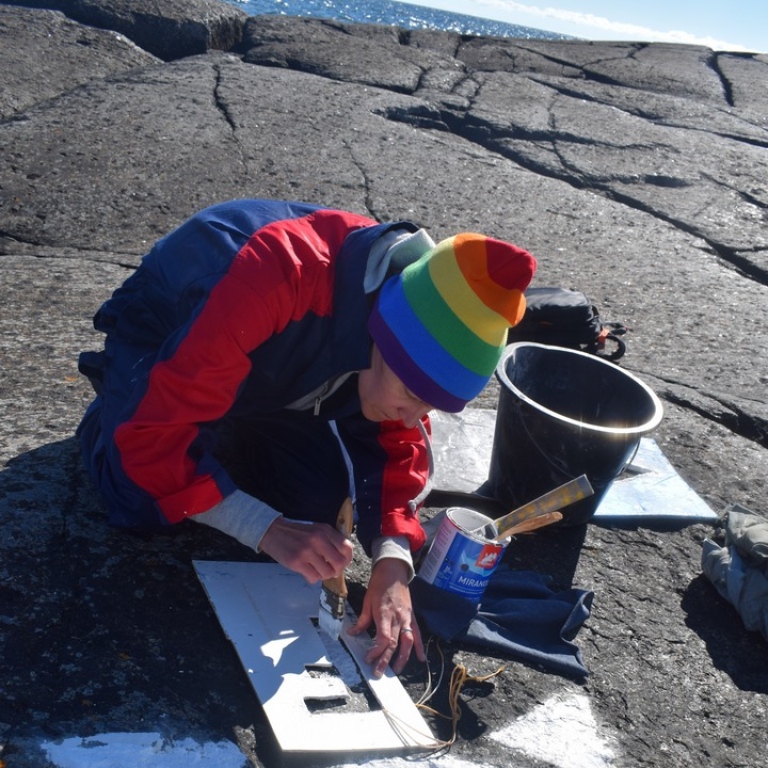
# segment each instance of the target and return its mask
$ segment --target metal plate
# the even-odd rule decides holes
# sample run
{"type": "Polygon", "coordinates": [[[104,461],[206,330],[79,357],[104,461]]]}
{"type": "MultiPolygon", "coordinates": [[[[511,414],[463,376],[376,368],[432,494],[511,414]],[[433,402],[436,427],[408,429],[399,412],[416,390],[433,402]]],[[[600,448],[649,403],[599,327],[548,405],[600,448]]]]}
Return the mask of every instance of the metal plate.
{"type": "Polygon", "coordinates": [[[379,679],[372,678],[372,667],[363,661],[371,640],[365,635],[354,637],[346,632],[355,617],[348,608],[338,642],[321,635],[316,626],[321,586],[308,584],[302,577],[276,564],[209,561],[194,561],[194,567],[226,634],[233,644],[282,749],[291,752],[338,752],[433,749],[439,745],[421,714],[395,675],[389,671],[379,679]],[[348,711],[355,679],[369,688],[374,706],[368,706],[365,711],[348,711]],[[313,702],[334,702],[339,706],[312,710],[313,702]]]}

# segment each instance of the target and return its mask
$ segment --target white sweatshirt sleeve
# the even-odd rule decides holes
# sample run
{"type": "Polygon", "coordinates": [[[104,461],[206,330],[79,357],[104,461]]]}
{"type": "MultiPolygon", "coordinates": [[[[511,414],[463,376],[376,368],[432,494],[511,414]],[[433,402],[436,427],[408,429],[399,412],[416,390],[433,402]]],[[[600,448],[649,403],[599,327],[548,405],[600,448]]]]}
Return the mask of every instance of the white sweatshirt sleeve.
{"type": "Polygon", "coordinates": [[[218,504],[206,512],[195,515],[191,517],[193,521],[207,525],[233,537],[243,544],[259,552],[260,543],[270,525],[282,515],[264,502],[237,489],[218,504]]]}
{"type": "MultiPolygon", "coordinates": [[[[209,511],[192,516],[191,520],[211,527],[233,537],[241,543],[259,552],[261,540],[272,523],[282,515],[264,502],[237,489],[209,511]]],[[[380,559],[391,558],[401,560],[407,564],[409,571],[408,582],[414,578],[414,567],[407,537],[382,537],[372,541],[372,568],[380,559]]]]}
{"type": "Polygon", "coordinates": [[[414,567],[407,537],[382,537],[372,541],[372,567],[381,559],[389,558],[398,559],[406,563],[409,569],[408,583],[414,578],[414,567]]]}

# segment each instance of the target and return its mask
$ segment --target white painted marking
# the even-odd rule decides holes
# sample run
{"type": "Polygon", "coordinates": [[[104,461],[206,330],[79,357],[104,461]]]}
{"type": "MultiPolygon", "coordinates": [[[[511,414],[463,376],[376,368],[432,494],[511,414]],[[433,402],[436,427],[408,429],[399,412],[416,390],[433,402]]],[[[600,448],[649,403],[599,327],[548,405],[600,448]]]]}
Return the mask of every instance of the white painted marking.
{"type": "MultiPolygon", "coordinates": [[[[487,762],[473,763],[457,758],[450,754],[442,754],[434,757],[419,757],[417,763],[412,759],[396,757],[367,761],[363,764],[366,768],[414,768],[415,765],[419,768],[478,768],[478,766],[487,766],[487,762]]],[[[333,768],[360,768],[360,764],[351,764],[347,763],[342,766],[336,766],[333,768]]],[[[513,764],[507,764],[508,768],[514,768],[513,764]]]]}
{"type": "Polygon", "coordinates": [[[504,728],[490,735],[492,739],[526,755],[562,768],[607,768],[613,765],[616,755],[611,745],[612,740],[602,736],[592,712],[588,697],[582,694],[564,694],[552,698],[504,728]]]}
{"type": "MultiPolygon", "coordinates": [[[[157,733],[107,733],[86,738],[74,737],[57,742],[43,742],[41,746],[51,764],[57,768],[197,768],[246,768],[248,764],[246,758],[234,744],[225,741],[216,743],[208,742],[202,744],[190,738],[173,741],[166,740],[157,733]]],[[[479,764],[456,758],[449,754],[436,755],[418,759],[418,768],[478,768],[479,764]]],[[[365,768],[414,768],[413,758],[393,757],[364,762],[365,768]]],[[[361,763],[345,763],[334,768],[360,768],[361,763]]]]}
{"type": "Polygon", "coordinates": [[[214,768],[244,768],[247,764],[246,758],[236,745],[227,741],[201,743],[191,738],[176,740],[166,739],[157,733],[108,733],[89,737],[73,737],[57,742],[43,742],[41,746],[50,762],[58,768],[135,768],[192,768],[199,766],[214,768]]]}
{"type": "MultiPolygon", "coordinates": [[[[40,745],[55,768],[129,768],[246,768],[246,758],[234,744],[226,741],[201,743],[191,738],[169,740],[156,733],[107,733],[85,738],[73,737],[57,742],[45,742],[40,745]]],[[[554,697],[489,737],[506,747],[560,768],[611,768],[616,757],[608,739],[601,737],[587,697],[580,694],[562,695],[554,697]]],[[[418,758],[419,768],[475,768],[482,764],[457,758],[449,753],[418,758]]],[[[413,758],[393,757],[364,762],[367,768],[413,768],[413,758]]],[[[345,763],[335,768],[358,768],[359,763],[345,763]]],[[[515,763],[509,759],[508,765],[513,768],[515,763]]]]}

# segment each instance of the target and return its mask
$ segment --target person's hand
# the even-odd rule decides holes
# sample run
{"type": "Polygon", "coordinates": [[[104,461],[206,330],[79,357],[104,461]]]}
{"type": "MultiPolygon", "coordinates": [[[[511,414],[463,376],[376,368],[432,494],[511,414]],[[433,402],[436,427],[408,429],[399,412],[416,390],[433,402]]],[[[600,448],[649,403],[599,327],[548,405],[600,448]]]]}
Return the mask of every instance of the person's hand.
{"type": "Polygon", "coordinates": [[[374,677],[381,677],[390,661],[394,673],[398,674],[403,670],[413,650],[420,661],[426,660],[422,637],[413,611],[408,583],[409,568],[404,561],[393,558],[383,558],[376,563],[372,570],[361,613],[355,626],[349,630],[350,634],[357,635],[368,629],[374,623],[376,630],[375,640],[365,659],[366,663],[373,665],[374,677]]]}
{"type": "Polygon", "coordinates": [[[311,584],[340,574],[351,562],[353,555],[353,543],[329,525],[324,523],[306,523],[294,521],[279,517],[269,527],[260,542],[260,549],[279,563],[303,576],[311,584]]]}

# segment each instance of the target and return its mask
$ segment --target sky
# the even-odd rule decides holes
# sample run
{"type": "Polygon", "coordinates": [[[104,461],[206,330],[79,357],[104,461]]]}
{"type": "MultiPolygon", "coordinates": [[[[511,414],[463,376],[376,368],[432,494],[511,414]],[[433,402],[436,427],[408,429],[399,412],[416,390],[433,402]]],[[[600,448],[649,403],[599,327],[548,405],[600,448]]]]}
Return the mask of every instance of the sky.
{"type": "Polygon", "coordinates": [[[722,51],[768,52],[768,2],[764,0],[639,0],[550,0],[519,2],[508,0],[406,0],[415,4],[502,21],[593,40],[649,41],[702,45],[722,51]]]}

